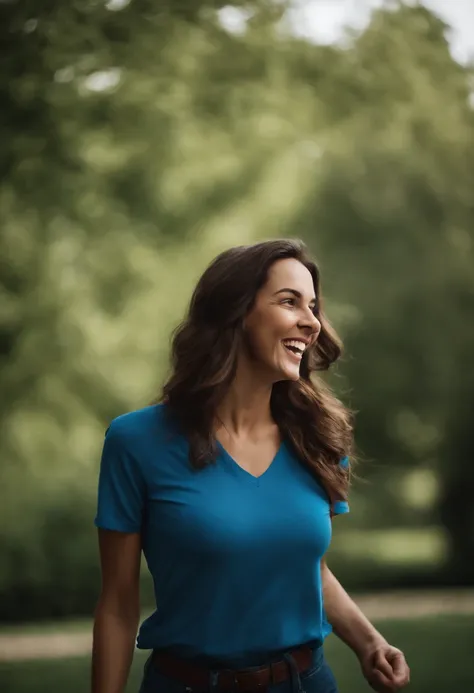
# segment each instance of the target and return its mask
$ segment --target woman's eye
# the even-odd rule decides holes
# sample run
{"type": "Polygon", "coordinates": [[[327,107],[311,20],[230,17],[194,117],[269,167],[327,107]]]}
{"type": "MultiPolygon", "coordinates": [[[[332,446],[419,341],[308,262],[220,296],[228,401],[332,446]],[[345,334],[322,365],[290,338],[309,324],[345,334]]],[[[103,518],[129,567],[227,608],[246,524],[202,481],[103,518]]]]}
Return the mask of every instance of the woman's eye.
{"type": "Polygon", "coordinates": [[[295,305],[295,299],[293,298],[287,298],[282,300],[282,304],[295,305]]]}

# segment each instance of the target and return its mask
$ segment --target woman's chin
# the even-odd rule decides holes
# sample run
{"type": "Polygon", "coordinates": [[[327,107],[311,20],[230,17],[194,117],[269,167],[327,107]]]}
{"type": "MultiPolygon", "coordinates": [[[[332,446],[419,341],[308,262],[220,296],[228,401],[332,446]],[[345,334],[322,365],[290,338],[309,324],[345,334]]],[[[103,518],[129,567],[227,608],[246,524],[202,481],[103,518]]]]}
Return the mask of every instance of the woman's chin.
{"type": "Polygon", "coordinates": [[[300,378],[300,364],[282,364],[274,363],[270,364],[261,362],[258,368],[258,378],[265,378],[269,376],[270,380],[274,383],[284,381],[298,381],[300,378]]]}
{"type": "Polygon", "coordinates": [[[300,374],[299,367],[295,368],[285,368],[280,370],[278,381],[284,381],[282,380],[293,381],[298,381],[300,378],[300,374]]]}

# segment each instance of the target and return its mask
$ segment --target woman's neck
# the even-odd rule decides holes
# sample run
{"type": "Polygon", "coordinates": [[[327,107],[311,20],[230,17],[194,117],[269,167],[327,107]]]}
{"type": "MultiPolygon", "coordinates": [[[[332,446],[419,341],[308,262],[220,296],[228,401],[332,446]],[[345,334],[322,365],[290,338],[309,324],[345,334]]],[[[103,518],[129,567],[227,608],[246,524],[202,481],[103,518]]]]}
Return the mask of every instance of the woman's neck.
{"type": "Polygon", "coordinates": [[[244,368],[238,368],[236,376],[216,413],[217,427],[224,427],[228,434],[236,437],[244,435],[252,436],[258,432],[275,425],[271,414],[270,402],[272,390],[272,383],[264,382],[258,378],[254,372],[244,368]]]}

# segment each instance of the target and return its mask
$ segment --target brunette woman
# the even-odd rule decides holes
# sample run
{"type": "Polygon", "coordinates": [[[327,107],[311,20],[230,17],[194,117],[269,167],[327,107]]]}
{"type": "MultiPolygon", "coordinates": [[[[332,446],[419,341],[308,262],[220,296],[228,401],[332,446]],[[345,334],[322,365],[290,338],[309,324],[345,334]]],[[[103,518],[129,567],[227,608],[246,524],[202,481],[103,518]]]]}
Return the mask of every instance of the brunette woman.
{"type": "Polygon", "coordinates": [[[323,652],[323,642],[331,629],[355,652],[370,686],[382,693],[399,690],[409,682],[409,671],[402,652],[389,644],[360,611],[325,563],[333,516],[349,512],[347,500],[352,443],[351,415],[315,374],[328,369],[341,355],[341,342],[323,313],[318,268],[308,257],[302,242],[278,240],[230,249],[217,257],[203,274],[194,291],[187,316],[173,337],[171,374],[158,403],[114,419],[106,434],[101,464],[97,515],[102,569],[102,589],[95,614],[92,693],[123,693],[128,678],[139,620],[139,568],[142,549],[154,582],[157,609],[140,625],[137,647],[151,652],[144,669],[141,693],[299,693],[336,693],[337,685],[323,652]]]}

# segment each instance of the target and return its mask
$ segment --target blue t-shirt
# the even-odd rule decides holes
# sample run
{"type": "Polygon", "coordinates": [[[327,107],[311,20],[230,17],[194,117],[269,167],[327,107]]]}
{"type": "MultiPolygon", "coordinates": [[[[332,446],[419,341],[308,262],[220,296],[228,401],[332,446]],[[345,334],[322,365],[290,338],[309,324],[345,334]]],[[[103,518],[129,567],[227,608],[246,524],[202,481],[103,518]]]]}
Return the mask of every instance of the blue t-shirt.
{"type": "MultiPolygon", "coordinates": [[[[307,642],[321,643],[330,630],[323,609],[320,561],[328,548],[331,537],[330,500],[318,481],[298,459],[288,444],[283,442],[267,471],[257,479],[240,467],[220,444],[216,463],[197,471],[190,466],[188,441],[171,422],[164,405],[155,405],[115,418],[107,431],[101,461],[96,526],[111,530],[142,533],[144,555],[154,583],[156,610],[141,625],[136,646],[143,649],[166,648],[181,656],[222,662],[227,666],[251,666],[270,654],[307,642]]],[[[339,501],[331,507],[334,514],[349,512],[347,502],[339,501]]]]}

